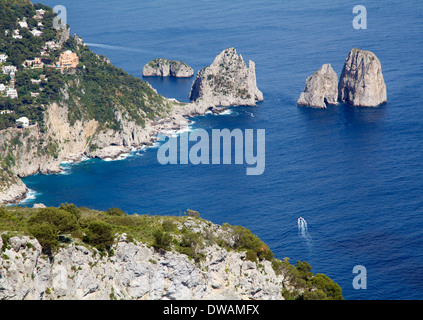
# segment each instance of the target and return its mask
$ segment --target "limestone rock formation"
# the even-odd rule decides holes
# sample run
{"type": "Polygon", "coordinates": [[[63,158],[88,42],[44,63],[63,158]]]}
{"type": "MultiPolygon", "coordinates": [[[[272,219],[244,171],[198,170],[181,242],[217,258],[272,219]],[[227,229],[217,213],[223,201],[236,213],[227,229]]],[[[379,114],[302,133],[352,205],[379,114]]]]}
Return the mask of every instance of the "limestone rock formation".
{"type": "Polygon", "coordinates": [[[190,77],[194,75],[193,69],[182,61],[175,61],[161,58],[159,59],[155,59],[146,64],[143,68],[143,76],[157,76],[166,77],[168,76],[185,78],[190,77]]]}
{"type": "Polygon", "coordinates": [[[0,158],[13,160],[8,171],[0,167],[0,204],[7,203],[17,203],[24,199],[28,190],[20,178],[39,173],[45,174],[58,173],[62,171],[61,162],[66,161],[77,162],[84,158],[117,158],[121,155],[154,143],[157,138],[157,133],[172,130],[178,130],[189,122],[188,118],[205,113],[209,110],[222,109],[221,106],[244,105],[255,105],[257,100],[263,100],[263,94],[257,89],[254,63],[250,61],[248,69],[241,57],[237,55],[235,49],[231,48],[221,53],[216,59],[212,66],[205,68],[205,78],[197,78],[194,84],[198,90],[192,90],[192,95],[196,95],[196,101],[191,103],[182,103],[173,99],[169,99],[159,96],[162,106],[161,121],[149,119],[140,111],[145,120],[144,125],[140,125],[135,119],[128,117],[124,111],[117,107],[114,111],[114,117],[121,125],[121,130],[103,126],[95,118],[78,119],[72,123],[69,119],[69,113],[68,100],[70,96],[68,84],[63,89],[64,102],[53,102],[47,106],[44,116],[45,127],[38,124],[31,124],[27,129],[11,128],[1,130],[0,137],[0,145],[7,145],[9,148],[0,148],[0,158]],[[214,80],[208,81],[209,72],[215,72],[214,80]]]}
{"type": "Polygon", "coordinates": [[[170,120],[163,124],[156,124],[153,120],[149,120],[142,126],[124,116],[120,110],[115,111],[115,116],[122,124],[122,129],[118,131],[108,128],[100,130],[98,122],[94,119],[86,120],[79,120],[72,124],[68,120],[68,106],[55,103],[48,105],[45,114],[45,123],[47,129],[43,132],[38,124],[31,125],[26,129],[14,128],[8,128],[0,131],[0,144],[11,146],[7,148],[0,148],[0,158],[3,159],[7,157],[13,160],[13,165],[8,171],[0,166],[0,204],[13,203],[18,203],[25,198],[28,190],[20,178],[39,173],[45,174],[58,173],[62,171],[61,163],[65,161],[78,162],[85,158],[115,159],[121,155],[154,143],[158,130],[177,129],[189,121],[183,117],[190,112],[182,108],[172,107],[180,103],[166,99],[165,103],[169,106],[169,113],[164,115],[170,120]],[[15,145],[11,145],[10,141],[15,141],[15,145]],[[90,149],[90,144],[96,147],[90,149]]]}
{"type": "MultiPolygon", "coordinates": [[[[199,299],[283,299],[282,289],[291,290],[291,284],[284,274],[275,274],[270,261],[262,261],[258,264],[247,260],[245,253],[229,251],[215,244],[211,244],[204,249],[205,260],[197,264],[185,255],[173,251],[159,252],[145,244],[127,240],[126,234],[121,234],[113,247],[113,255],[102,255],[96,250],[85,247],[74,242],[62,247],[50,258],[43,254],[39,242],[35,239],[25,236],[0,237],[0,246],[3,250],[0,260],[0,300],[70,300],[147,299],[151,300],[160,299],[194,300],[199,299]]],[[[216,236],[225,237],[225,231],[219,226],[205,222],[197,222],[189,219],[178,228],[189,228],[200,231],[205,230],[216,236]]]]}
{"type": "MultiPolygon", "coordinates": [[[[0,185],[0,204],[7,203],[12,203],[17,202],[24,199],[28,189],[19,177],[12,177],[14,178],[10,178],[11,182],[10,184],[6,185],[0,185]]],[[[0,170],[4,170],[1,168],[0,166],[0,170]]]]}
{"type": "Polygon", "coordinates": [[[297,105],[301,106],[305,106],[324,109],[327,107],[326,104],[337,104],[338,92],[338,80],[337,76],[335,72],[332,68],[330,64],[324,64],[321,68],[312,75],[307,78],[305,85],[304,92],[302,92],[298,100],[297,105]]]}
{"type": "Polygon", "coordinates": [[[375,107],[387,101],[387,94],[386,87],[382,73],[381,63],[374,53],[367,51],[361,50],[357,48],[353,48],[350,52],[345,62],[340,78],[338,88],[338,99],[353,106],[362,107],[375,107]]]}
{"type": "Polygon", "coordinates": [[[236,49],[231,47],[226,49],[216,56],[212,64],[199,71],[191,89],[190,96],[190,100],[199,103],[205,104],[211,107],[219,106],[226,107],[238,105],[251,106],[255,106],[257,101],[263,101],[263,94],[257,87],[255,69],[255,62],[249,61],[248,68],[241,55],[237,54],[236,49]]]}

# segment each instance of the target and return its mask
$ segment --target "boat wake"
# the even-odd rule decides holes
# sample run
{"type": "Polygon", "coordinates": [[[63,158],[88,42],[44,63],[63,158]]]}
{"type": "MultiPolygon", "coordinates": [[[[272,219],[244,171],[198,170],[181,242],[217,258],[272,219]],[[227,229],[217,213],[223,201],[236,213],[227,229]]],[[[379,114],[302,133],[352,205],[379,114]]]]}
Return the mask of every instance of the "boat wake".
{"type": "Polygon", "coordinates": [[[304,218],[300,217],[297,222],[298,224],[298,233],[299,237],[305,241],[308,245],[310,245],[312,241],[312,239],[308,232],[308,228],[306,220],[304,218]]]}

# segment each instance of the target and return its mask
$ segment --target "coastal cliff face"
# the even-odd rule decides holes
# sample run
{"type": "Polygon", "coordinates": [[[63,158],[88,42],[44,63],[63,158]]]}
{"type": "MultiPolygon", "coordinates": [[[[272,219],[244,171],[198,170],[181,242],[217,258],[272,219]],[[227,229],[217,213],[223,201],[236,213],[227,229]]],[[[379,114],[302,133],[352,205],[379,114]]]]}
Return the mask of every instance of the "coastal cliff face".
{"type": "Polygon", "coordinates": [[[330,64],[324,64],[321,68],[312,75],[307,78],[305,85],[304,92],[302,92],[298,100],[297,105],[301,106],[305,106],[324,109],[327,108],[326,104],[337,104],[338,94],[338,79],[336,74],[330,64]]]}
{"type": "MultiPolygon", "coordinates": [[[[8,56],[8,62],[16,67],[16,80],[9,85],[16,85],[19,96],[12,101],[10,97],[2,97],[0,132],[0,203],[17,203],[24,198],[27,189],[20,178],[39,173],[60,173],[62,161],[78,161],[85,157],[112,158],[153,143],[158,132],[175,131],[187,125],[189,117],[202,114],[218,105],[227,106],[237,104],[253,105],[263,97],[256,87],[254,63],[250,62],[250,68],[246,67],[241,57],[237,55],[235,49],[229,49],[217,57],[215,63],[210,70],[220,73],[216,77],[217,83],[213,83],[212,91],[208,90],[207,98],[187,104],[163,97],[146,82],[132,76],[112,65],[106,57],[97,55],[77,35],[69,36],[69,28],[60,32],[53,28],[53,22],[56,15],[50,7],[25,1],[6,2],[2,12],[5,22],[0,29],[14,30],[17,22],[36,16],[44,25],[41,38],[29,36],[21,39],[18,46],[12,37],[3,37],[0,42],[8,56]],[[71,52],[78,62],[70,68],[61,66],[60,58],[64,52],[71,52]],[[48,57],[44,66],[35,69],[24,63],[28,58],[40,60],[40,56],[48,57]],[[17,125],[17,120],[22,117],[28,119],[28,126],[23,128],[17,125]],[[224,71],[214,67],[220,63],[224,71]]],[[[193,70],[183,62],[157,59],[146,65],[144,74],[181,77],[193,76],[193,70]]]]}
{"type": "MultiPolygon", "coordinates": [[[[95,119],[84,119],[78,120],[71,124],[68,118],[68,108],[66,104],[51,103],[45,112],[45,128],[41,129],[38,124],[32,125],[27,128],[9,128],[0,132],[0,144],[4,147],[0,149],[0,159],[8,160],[7,169],[2,172],[0,187],[0,203],[16,203],[24,198],[27,190],[20,178],[39,173],[46,174],[62,172],[60,165],[63,161],[79,161],[84,157],[105,159],[118,157],[121,153],[128,153],[134,148],[138,149],[143,146],[150,145],[154,142],[156,133],[160,130],[176,129],[188,122],[182,115],[175,114],[167,123],[158,125],[152,120],[147,119],[144,126],[138,124],[133,119],[123,116],[121,111],[117,110],[115,116],[121,124],[121,131],[108,128],[101,128],[95,119]]],[[[167,101],[170,109],[178,104],[177,102],[167,101]]]]}
{"type": "MultiPolygon", "coordinates": [[[[75,74],[76,79],[65,84],[61,91],[61,99],[48,105],[44,113],[44,127],[35,124],[25,128],[10,128],[3,130],[0,136],[0,156],[7,171],[0,176],[0,203],[15,203],[24,198],[27,190],[20,178],[40,172],[44,174],[61,172],[60,164],[64,161],[80,161],[83,157],[98,158],[115,158],[120,155],[153,143],[158,132],[175,131],[187,125],[190,117],[203,114],[211,109],[216,110],[223,106],[244,105],[256,105],[257,100],[263,100],[262,94],[257,88],[254,62],[250,61],[248,69],[241,56],[238,56],[234,48],[229,48],[218,55],[212,65],[200,71],[191,91],[191,96],[197,96],[194,102],[186,104],[160,96],[150,85],[144,89],[148,93],[135,98],[143,100],[143,104],[153,110],[155,117],[159,116],[161,120],[157,121],[146,111],[136,108],[130,103],[123,105],[117,103],[109,109],[87,113],[89,108],[96,108],[96,103],[86,109],[80,99],[86,96],[88,84],[84,84],[83,78],[78,78],[79,73],[75,74]],[[110,115],[104,120],[104,114],[110,115]]],[[[92,58],[99,61],[104,68],[110,68],[102,57],[92,58]]],[[[117,87],[113,100],[123,96],[117,87]]],[[[75,40],[83,41],[75,36],[75,40]]],[[[78,50],[83,50],[78,46],[78,50]]]]}
{"type": "Polygon", "coordinates": [[[257,88],[255,68],[255,63],[249,60],[249,66],[247,67],[241,55],[238,55],[235,48],[228,48],[218,54],[211,65],[206,67],[199,71],[191,89],[190,96],[190,100],[194,102],[204,104],[210,107],[221,106],[226,107],[238,105],[255,106],[257,101],[263,101],[263,93],[257,88]]]}
{"type": "Polygon", "coordinates": [[[58,162],[59,147],[49,134],[42,133],[38,125],[33,125],[24,129],[14,128],[10,128],[1,131],[0,138],[0,144],[4,147],[0,149],[0,159],[2,159],[2,180],[0,184],[0,203],[5,203],[14,202],[23,199],[27,190],[20,178],[39,172],[46,174],[56,172],[60,172],[60,162],[58,162]]]}
{"type": "Polygon", "coordinates": [[[0,203],[8,203],[15,202],[24,198],[28,190],[26,186],[21,179],[14,175],[13,176],[3,173],[2,178],[4,181],[1,186],[2,190],[0,192],[0,203]]]}
{"type": "MultiPolygon", "coordinates": [[[[15,84],[19,84],[18,92],[25,92],[9,104],[11,98],[2,97],[2,117],[0,123],[0,203],[17,203],[24,198],[27,190],[21,178],[38,173],[60,173],[62,161],[80,161],[83,157],[96,158],[115,158],[124,153],[150,145],[155,141],[158,132],[175,131],[187,125],[189,117],[203,114],[218,105],[228,106],[237,104],[250,105],[263,98],[256,85],[254,62],[250,62],[250,68],[246,67],[242,59],[233,48],[226,50],[216,58],[210,70],[218,73],[210,91],[205,87],[201,94],[208,93],[201,100],[186,104],[161,96],[148,83],[130,75],[112,65],[106,57],[94,54],[78,35],[69,36],[69,28],[59,33],[50,25],[56,15],[51,8],[40,4],[34,5],[26,1],[13,2],[19,10],[7,2],[8,27],[11,31],[16,22],[34,15],[42,7],[44,26],[42,40],[31,37],[22,39],[24,48],[31,48],[23,55],[19,46],[12,45],[14,40],[2,39],[1,44],[8,49],[11,62],[16,64],[17,71],[15,84]],[[41,68],[32,69],[22,63],[30,56],[39,58],[46,47],[52,63],[41,68]],[[68,50],[78,59],[78,64],[71,69],[58,67],[56,59],[68,50]],[[38,95],[32,96],[32,90],[30,78],[40,85],[38,95]],[[28,118],[29,125],[23,128],[17,125],[16,120],[22,117],[28,118]]],[[[157,59],[146,65],[145,75],[152,74],[163,76],[187,77],[193,75],[192,69],[182,62],[157,59]]]]}
{"type": "Polygon", "coordinates": [[[161,58],[159,59],[155,59],[146,64],[143,68],[143,76],[158,76],[165,77],[169,76],[176,77],[186,78],[190,77],[194,75],[193,69],[182,61],[174,61],[161,58]]]}
{"type": "MultiPolygon", "coordinates": [[[[73,242],[62,247],[50,258],[44,255],[38,241],[27,236],[13,236],[5,240],[0,237],[0,246],[3,250],[0,260],[0,300],[53,300],[60,299],[67,300],[98,299],[102,300],[115,299],[267,299],[283,299],[282,290],[295,290],[293,286],[283,274],[276,275],[269,261],[253,262],[246,259],[245,253],[228,251],[214,244],[207,245],[201,252],[206,258],[198,264],[185,255],[172,251],[158,251],[142,243],[128,240],[127,235],[121,234],[116,240],[112,248],[114,255],[101,255],[99,251],[73,242]]],[[[183,223],[179,224],[178,228],[188,228],[196,232],[207,232],[215,236],[231,241],[230,235],[220,226],[201,220],[188,219],[183,223]]]]}
{"type": "Polygon", "coordinates": [[[350,52],[346,60],[340,77],[338,90],[339,94],[338,99],[351,105],[359,107],[374,107],[386,102],[387,100],[387,92],[382,72],[381,63],[374,53],[354,48],[350,52]]]}

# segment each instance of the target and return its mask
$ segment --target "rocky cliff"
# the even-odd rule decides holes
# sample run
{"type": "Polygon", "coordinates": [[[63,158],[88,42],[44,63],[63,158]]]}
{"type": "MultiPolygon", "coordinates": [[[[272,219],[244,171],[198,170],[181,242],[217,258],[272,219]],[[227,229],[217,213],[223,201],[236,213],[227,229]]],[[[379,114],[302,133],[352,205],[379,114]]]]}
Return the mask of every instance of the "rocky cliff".
{"type": "Polygon", "coordinates": [[[386,87],[382,73],[381,63],[374,53],[367,51],[361,50],[357,48],[353,48],[350,52],[346,60],[340,77],[338,90],[339,94],[338,98],[341,101],[357,107],[374,107],[386,102],[387,100],[387,94],[386,87]]]}
{"type": "MultiPolygon", "coordinates": [[[[0,193],[0,204],[5,203],[15,203],[19,201],[24,199],[28,189],[21,179],[14,175],[15,174],[10,175],[4,172],[3,171],[2,178],[2,183],[0,193]]],[[[0,170],[4,170],[1,167],[0,170]]]]}
{"type": "MultiPolygon", "coordinates": [[[[210,105],[207,99],[187,104],[163,97],[146,82],[132,76],[112,65],[106,57],[94,54],[78,35],[69,36],[69,28],[59,33],[52,26],[56,15],[51,8],[40,4],[33,5],[28,1],[13,1],[5,3],[5,11],[0,13],[6,18],[3,28],[13,30],[17,22],[35,15],[37,10],[44,10],[43,21],[44,25],[43,34],[40,38],[26,37],[17,45],[15,39],[2,38],[0,43],[8,53],[10,62],[17,66],[16,81],[20,95],[11,102],[9,98],[2,97],[1,110],[6,109],[0,120],[0,203],[18,202],[24,197],[27,190],[20,178],[37,173],[57,173],[61,171],[60,164],[64,161],[77,161],[84,157],[112,158],[153,143],[158,131],[178,130],[189,122],[187,118],[204,113],[216,105],[210,105]],[[61,53],[69,50],[75,54],[79,61],[77,67],[71,70],[56,68],[57,60],[61,53]],[[27,59],[40,57],[41,52],[51,57],[45,61],[53,64],[41,68],[30,69],[22,63],[27,59]],[[29,126],[25,128],[18,127],[15,121],[21,117],[29,118],[29,126]],[[36,96],[32,96],[32,90],[38,91],[36,96]],[[32,85],[32,78],[36,81],[37,85],[32,85]],[[54,48],[50,46],[53,38],[54,48]]],[[[213,89],[216,93],[229,91],[227,96],[217,94],[219,104],[226,105],[255,103],[254,97],[262,98],[256,86],[254,62],[247,69],[240,56],[232,49],[216,58],[216,63],[221,63],[226,72],[221,75],[229,81],[214,83],[213,89]],[[233,97],[249,98],[235,101],[233,97]]],[[[192,69],[182,62],[156,59],[145,68],[151,67],[162,76],[189,76],[193,74],[192,69]]]]}
{"type": "MultiPolygon", "coordinates": [[[[15,203],[24,198],[27,189],[20,178],[37,173],[57,173],[61,171],[60,164],[64,161],[78,161],[83,157],[113,158],[137,148],[152,144],[158,130],[162,130],[178,128],[188,122],[181,113],[173,114],[173,110],[182,105],[178,102],[162,97],[146,82],[131,76],[112,65],[106,57],[96,55],[85,45],[82,39],[75,35],[70,38],[68,28],[57,36],[57,57],[62,50],[70,50],[78,56],[80,62],[77,68],[65,74],[56,68],[37,69],[37,75],[45,80],[40,81],[40,95],[36,99],[24,97],[14,100],[10,105],[7,116],[2,116],[3,125],[0,131],[0,203],[15,203]],[[15,126],[15,120],[21,116],[29,117],[30,125],[25,128],[15,126]],[[169,119],[165,123],[159,124],[154,120],[159,117],[169,119]]],[[[22,15],[35,10],[34,6],[29,2],[24,2],[25,10],[10,11],[16,13],[16,19],[23,19],[22,15]]],[[[30,39],[25,39],[24,45],[38,50],[39,41],[35,43],[30,39]]],[[[20,65],[17,77],[25,77],[31,71],[20,65]]],[[[53,12],[47,16],[53,20],[53,12]]],[[[45,32],[57,32],[46,28],[45,32]]],[[[52,10],[43,6],[48,13],[52,10]]],[[[45,13],[44,22],[48,21],[45,13]]],[[[4,46],[11,45],[5,41],[4,46]]]]}
{"type": "Polygon", "coordinates": [[[190,77],[194,75],[193,69],[182,61],[177,61],[160,58],[161,59],[155,59],[146,64],[143,68],[143,76],[157,76],[166,77],[168,76],[185,78],[190,77]]]}
{"type": "MultiPolygon", "coordinates": [[[[72,124],[68,121],[68,109],[66,104],[51,103],[45,112],[45,126],[42,130],[38,124],[32,125],[27,128],[10,128],[1,131],[0,144],[5,147],[0,148],[0,159],[9,159],[7,176],[3,173],[0,185],[0,203],[14,203],[24,198],[27,189],[20,179],[36,173],[48,174],[61,172],[60,164],[64,161],[80,161],[83,157],[100,158],[114,158],[123,153],[128,153],[134,148],[140,148],[145,145],[151,145],[155,139],[155,135],[159,129],[168,129],[177,128],[188,121],[181,115],[174,115],[171,121],[159,126],[152,120],[147,119],[144,126],[137,124],[133,119],[123,116],[121,111],[116,111],[115,116],[122,125],[122,130],[101,127],[95,119],[81,119],[72,124]]],[[[178,104],[168,100],[169,107],[178,104]]]]}
{"type": "Polygon", "coordinates": [[[113,299],[245,299],[282,299],[282,289],[289,284],[282,275],[277,276],[267,260],[260,265],[245,259],[245,254],[227,251],[214,245],[207,248],[207,259],[199,265],[184,255],[173,252],[159,252],[140,243],[128,242],[123,234],[113,247],[114,255],[101,257],[99,252],[74,243],[60,249],[51,260],[41,253],[41,248],[37,240],[22,236],[9,239],[9,248],[5,250],[0,261],[1,270],[0,287],[0,300],[39,300],[61,299],[69,300],[94,299],[98,300],[113,299]]]}
{"type": "MultiPolygon", "coordinates": [[[[303,273],[305,264],[298,270],[287,262],[275,259],[267,246],[245,228],[226,224],[219,226],[201,218],[188,216],[170,217],[133,215],[127,216],[115,209],[103,213],[92,210],[84,212],[72,205],[67,205],[61,209],[54,208],[36,209],[0,209],[0,300],[30,300],[137,299],[270,299],[274,300],[311,295],[317,299],[335,297],[325,294],[317,282],[310,281],[313,277],[311,272],[303,273]],[[123,227],[127,232],[116,232],[107,246],[107,250],[99,249],[99,244],[106,243],[108,227],[110,235],[123,227]],[[81,239],[68,234],[62,234],[61,230],[81,235],[81,239]],[[50,237],[45,231],[52,227],[56,232],[50,237]],[[103,228],[90,229],[92,223],[103,228]],[[46,249],[53,244],[53,240],[57,242],[53,249],[46,249]],[[98,237],[93,237],[93,232],[100,232],[98,237]],[[84,239],[96,239],[95,244],[84,239]],[[36,237],[26,234],[29,229],[36,237]],[[53,239],[59,234],[59,242],[53,239]]],[[[330,279],[325,281],[336,286],[330,279]]]]}
{"type": "MultiPolygon", "coordinates": [[[[13,203],[23,199],[27,190],[20,178],[37,173],[57,173],[61,171],[60,164],[64,161],[79,161],[82,157],[112,158],[153,143],[158,132],[174,131],[186,126],[190,117],[203,114],[208,110],[221,106],[244,105],[255,105],[257,100],[263,100],[263,96],[257,87],[254,62],[250,61],[248,69],[241,56],[237,55],[235,49],[229,48],[217,56],[213,64],[201,71],[194,82],[191,96],[197,96],[194,102],[186,104],[160,96],[150,87],[142,89],[139,96],[134,94],[132,103],[125,103],[124,89],[117,87],[109,90],[115,90],[109,100],[116,103],[109,107],[101,102],[87,101],[89,107],[85,106],[81,98],[85,99],[90,88],[79,74],[85,75],[83,70],[72,76],[76,79],[65,84],[61,91],[61,99],[46,106],[44,113],[44,125],[34,124],[27,128],[10,128],[3,130],[0,139],[0,160],[10,158],[7,167],[9,174],[0,176],[0,203],[13,203]],[[142,101],[145,111],[134,106],[138,99],[142,101]],[[96,110],[98,105],[105,110],[96,110]],[[121,97],[122,102],[114,102],[121,97]]],[[[102,57],[93,57],[104,68],[114,70],[102,57]]],[[[105,79],[99,79],[94,85],[99,86],[98,82],[105,79]]]]}
{"type": "Polygon", "coordinates": [[[248,68],[241,55],[238,55],[235,48],[228,48],[218,54],[211,65],[204,68],[199,71],[191,89],[190,96],[191,101],[211,107],[220,106],[226,107],[238,105],[255,106],[257,101],[263,101],[263,93],[257,88],[255,68],[255,62],[249,61],[248,68]]]}
{"type": "Polygon", "coordinates": [[[338,94],[338,79],[336,74],[330,64],[324,64],[321,68],[312,75],[307,78],[305,85],[304,92],[302,92],[298,100],[297,105],[301,106],[305,106],[319,108],[324,109],[327,107],[326,104],[337,104],[338,94]]]}

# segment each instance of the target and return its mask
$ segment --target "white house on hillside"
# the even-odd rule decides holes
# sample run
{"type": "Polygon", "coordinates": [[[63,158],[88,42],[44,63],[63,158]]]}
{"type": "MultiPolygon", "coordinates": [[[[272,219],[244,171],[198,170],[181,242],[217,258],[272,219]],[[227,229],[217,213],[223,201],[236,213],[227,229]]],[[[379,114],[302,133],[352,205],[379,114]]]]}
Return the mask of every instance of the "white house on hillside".
{"type": "Polygon", "coordinates": [[[9,89],[6,93],[7,97],[11,98],[12,99],[18,98],[18,94],[16,89],[10,88],[9,89]]]}
{"type": "Polygon", "coordinates": [[[0,115],[9,114],[11,114],[15,112],[12,110],[0,110],[0,115]]]}
{"type": "Polygon", "coordinates": [[[12,37],[15,39],[22,39],[22,35],[20,35],[20,33],[19,29],[17,29],[13,31],[12,37]]]}
{"type": "Polygon", "coordinates": [[[43,18],[41,17],[45,14],[45,10],[41,9],[37,9],[39,10],[36,10],[36,14],[37,16],[43,18]]]}
{"type": "Polygon", "coordinates": [[[8,57],[6,54],[0,54],[0,63],[6,62],[8,57]]]}
{"type": "Polygon", "coordinates": [[[26,117],[22,117],[16,120],[16,124],[21,127],[25,128],[29,126],[29,119],[26,117]]]}
{"type": "Polygon", "coordinates": [[[41,31],[36,29],[32,29],[34,30],[31,30],[31,34],[32,33],[34,37],[39,37],[44,33],[41,31]]]}
{"type": "Polygon", "coordinates": [[[8,74],[12,72],[16,73],[17,71],[17,67],[12,65],[13,66],[3,66],[2,68],[3,74],[8,74]]]}
{"type": "Polygon", "coordinates": [[[42,48],[46,50],[48,49],[55,50],[59,48],[60,46],[58,43],[57,45],[55,41],[47,41],[44,47],[42,48]]]}
{"type": "Polygon", "coordinates": [[[18,23],[21,28],[28,28],[28,25],[26,21],[19,21],[18,23]]]}

